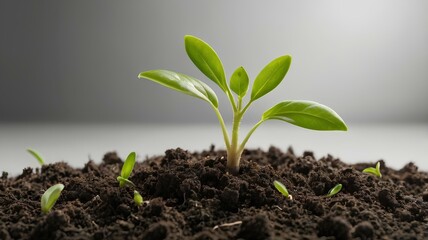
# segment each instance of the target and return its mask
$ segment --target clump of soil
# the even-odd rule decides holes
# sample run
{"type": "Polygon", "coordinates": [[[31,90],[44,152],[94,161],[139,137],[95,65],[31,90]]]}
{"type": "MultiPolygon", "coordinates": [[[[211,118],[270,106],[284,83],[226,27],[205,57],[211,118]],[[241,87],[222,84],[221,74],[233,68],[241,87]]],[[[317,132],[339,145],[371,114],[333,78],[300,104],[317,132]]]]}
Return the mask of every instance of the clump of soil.
{"type": "Polygon", "coordinates": [[[165,155],[151,158],[136,164],[130,179],[147,202],[139,208],[133,203],[133,188],[120,188],[116,178],[120,172],[123,162],[114,152],[106,154],[101,165],[90,161],[81,169],[75,169],[62,162],[46,165],[40,169],[24,169],[20,176],[9,178],[5,172],[0,179],[0,239],[199,239],[391,239],[428,239],[428,173],[419,171],[411,162],[398,171],[389,168],[381,161],[382,179],[361,172],[364,168],[375,165],[365,163],[349,165],[331,156],[316,160],[311,152],[306,152],[301,156],[296,156],[290,147],[286,153],[272,146],[267,152],[259,150],[244,150],[240,172],[236,177],[226,173],[226,153],[212,148],[207,151],[192,153],[179,149],[165,151],[165,155]],[[65,187],[57,203],[49,214],[42,214],[40,210],[40,197],[47,188],[57,183],[63,183],[65,187]],[[293,200],[286,199],[273,186],[273,180],[279,180],[287,186],[293,200]],[[342,191],[333,197],[325,198],[326,193],[339,182],[343,185],[342,191]]]}

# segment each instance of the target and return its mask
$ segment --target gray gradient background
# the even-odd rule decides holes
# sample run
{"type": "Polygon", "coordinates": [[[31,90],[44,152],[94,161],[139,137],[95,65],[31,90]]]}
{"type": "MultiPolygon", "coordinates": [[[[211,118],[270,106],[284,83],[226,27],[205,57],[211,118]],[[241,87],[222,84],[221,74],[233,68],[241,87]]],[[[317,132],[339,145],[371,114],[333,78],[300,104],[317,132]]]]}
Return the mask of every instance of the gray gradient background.
{"type": "Polygon", "coordinates": [[[269,61],[281,55],[292,54],[293,62],[289,72],[282,84],[270,94],[256,102],[247,115],[246,122],[257,121],[264,110],[282,99],[306,99],[320,102],[333,108],[349,123],[428,123],[428,1],[283,1],[203,1],[199,0],[167,1],[1,1],[0,5],[0,122],[119,122],[154,123],[215,123],[215,115],[205,102],[169,90],[150,82],[136,79],[138,73],[145,70],[160,68],[178,71],[197,77],[210,84],[218,94],[227,121],[231,116],[227,100],[220,91],[195,68],[184,51],[183,36],[189,34],[201,37],[215,48],[222,60],[228,77],[239,65],[245,66],[252,80],[269,61]]]}

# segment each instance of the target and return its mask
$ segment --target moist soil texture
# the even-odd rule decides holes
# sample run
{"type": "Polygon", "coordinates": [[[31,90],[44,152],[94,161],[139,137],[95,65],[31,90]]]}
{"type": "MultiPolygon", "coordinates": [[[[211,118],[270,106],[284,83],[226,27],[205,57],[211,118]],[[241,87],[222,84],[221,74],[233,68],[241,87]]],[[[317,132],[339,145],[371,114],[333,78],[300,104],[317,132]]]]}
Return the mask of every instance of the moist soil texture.
{"type": "Polygon", "coordinates": [[[272,146],[267,152],[259,149],[243,151],[239,175],[231,175],[226,172],[226,151],[218,151],[212,146],[208,151],[193,153],[180,149],[167,150],[165,155],[150,158],[137,162],[130,179],[144,198],[144,204],[138,207],[133,201],[133,186],[120,188],[117,179],[124,161],[113,152],[106,154],[100,165],[90,161],[81,169],[75,169],[63,162],[45,165],[39,169],[25,168],[20,176],[10,177],[4,171],[0,179],[0,239],[198,239],[202,240],[215,239],[382,239],[428,239],[428,173],[419,171],[411,162],[399,170],[390,169],[381,161],[382,179],[362,172],[365,167],[374,167],[375,163],[347,164],[329,155],[316,160],[312,152],[304,152],[303,156],[296,156],[291,148],[284,152],[272,146]],[[40,199],[45,190],[58,182],[66,185],[51,213],[41,214],[40,199]],[[285,198],[274,187],[273,180],[279,180],[285,185],[292,196],[292,200],[285,198]],[[329,190],[339,183],[343,185],[342,191],[332,197],[325,197],[329,190]]]}

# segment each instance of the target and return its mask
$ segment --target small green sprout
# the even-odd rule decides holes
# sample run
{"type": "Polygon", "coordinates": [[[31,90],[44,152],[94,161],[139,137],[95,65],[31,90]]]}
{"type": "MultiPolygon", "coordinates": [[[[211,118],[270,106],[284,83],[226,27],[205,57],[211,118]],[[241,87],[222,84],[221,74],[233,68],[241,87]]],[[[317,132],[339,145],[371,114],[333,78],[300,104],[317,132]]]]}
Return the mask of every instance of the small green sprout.
{"type": "Polygon", "coordinates": [[[128,156],[124,163],[121,171],[121,175],[117,177],[117,181],[119,182],[119,186],[122,187],[123,187],[127,184],[134,186],[135,186],[134,183],[133,183],[129,180],[128,179],[130,176],[134,167],[136,159],[136,154],[135,152],[131,152],[128,156]]]}
{"type": "Polygon", "coordinates": [[[32,149],[27,149],[27,153],[28,151],[32,156],[36,158],[40,165],[43,166],[45,163],[44,159],[41,157],[39,153],[32,149]]]}
{"type": "Polygon", "coordinates": [[[370,167],[363,170],[364,173],[368,173],[378,177],[381,178],[382,176],[381,172],[380,171],[380,162],[377,162],[376,167],[377,168],[370,167]]]}
{"type": "Polygon", "coordinates": [[[138,191],[134,190],[134,201],[137,206],[141,206],[143,203],[143,198],[138,191]]]}
{"type": "Polygon", "coordinates": [[[64,185],[59,183],[50,187],[50,188],[45,191],[41,198],[41,211],[46,214],[46,213],[50,212],[50,211],[55,204],[60,195],[62,190],[64,189],[64,185]]]}
{"type": "Polygon", "coordinates": [[[276,180],[275,179],[274,184],[275,188],[283,195],[287,198],[291,200],[292,200],[292,195],[289,194],[287,189],[284,184],[283,184],[280,182],[276,180]]]}
{"type": "Polygon", "coordinates": [[[223,118],[219,110],[219,102],[216,94],[207,84],[191,76],[167,70],[153,70],[142,72],[137,77],[144,78],[179,92],[204,100],[213,108],[221,127],[227,152],[227,172],[234,174],[239,173],[239,165],[241,156],[247,142],[255,130],[264,122],[268,120],[281,120],[305,128],[315,130],[336,130],[347,131],[347,126],[338,114],[328,107],[315,102],[303,100],[287,100],[279,103],[269,109],[262,114],[260,121],[253,126],[240,143],[239,136],[239,130],[242,119],[251,104],[276,88],[281,82],[287,73],[291,63],[291,56],[284,55],[273,60],[263,68],[255,79],[252,87],[250,99],[245,103],[243,101],[249,89],[249,77],[244,67],[238,67],[232,75],[228,85],[222,62],[216,52],[209,44],[194,36],[188,35],[184,37],[185,49],[190,59],[202,73],[220,87],[227,97],[233,112],[233,120],[231,138],[223,118]]]}
{"type": "Polygon", "coordinates": [[[335,195],[340,192],[342,188],[342,184],[337,184],[336,186],[329,190],[328,195],[327,193],[326,197],[331,197],[335,195]]]}

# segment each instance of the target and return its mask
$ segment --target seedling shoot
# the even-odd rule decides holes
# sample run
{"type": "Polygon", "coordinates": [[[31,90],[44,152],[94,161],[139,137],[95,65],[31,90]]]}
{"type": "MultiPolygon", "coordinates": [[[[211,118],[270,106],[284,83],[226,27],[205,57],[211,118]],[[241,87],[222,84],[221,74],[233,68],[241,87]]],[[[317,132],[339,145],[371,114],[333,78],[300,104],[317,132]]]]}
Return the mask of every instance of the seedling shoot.
{"type": "Polygon", "coordinates": [[[260,72],[254,80],[248,102],[244,102],[244,98],[247,94],[249,86],[249,77],[244,67],[238,67],[232,75],[228,85],[222,62],[211,46],[197,37],[188,35],[184,37],[185,49],[190,59],[202,73],[216,84],[226,94],[233,112],[233,122],[230,136],[220,111],[218,99],[215,93],[208,85],[193,77],[183,74],[167,70],[153,70],[141,72],[138,77],[147,79],[177,91],[206,101],[213,109],[220,124],[227,151],[227,171],[233,174],[239,173],[239,166],[241,155],[247,142],[255,130],[264,122],[268,120],[281,120],[304,128],[316,130],[336,130],[347,131],[347,126],[338,114],[326,106],[315,102],[302,100],[287,100],[279,103],[269,109],[262,114],[261,118],[240,141],[239,134],[239,128],[243,117],[251,104],[276,88],[281,82],[289,70],[292,58],[288,55],[281,56],[268,63],[260,72]]]}
{"type": "Polygon", "coordinates": [[[326,197],[331,197],[335,195],[340,192],[342,188],[342,184],[337,184],[336,186],[329,190],[328,195],[327,193],[326,197]]]}
{"type": "Polygon", "coordinates": [[[280,182],[276,180],[275,179],[274,184],[275,188],[284,196],[289,199],[292,200],[292,196],[289,194],[287,189],[284,184],[283,184],[280,182]]]}
{"type": "Polygon", "coordinates": [[[45,162],[44,160],[39,153],[32,149],[27,149],[27,153],[28,152],[38,161],[41,166],[43,166],[45,162]]]}
{"type": "Polygon", "coordinates": [[[131,152],[126,159],[122,167],[121,174],[121,175],[117,177],[117,181],[119,182],[119,186],[122,187],[123,187],[128,184],[129,185],[136,186],[127,178],[129,178],[133,170],[135,164],[136,158],[136,154],[135,152],[131,152]]]}
{"type": "Polygon", "coordinates": [[[364,173],[368,173],[378,177],[381,178],[382,176],[381,172],[380,171],[380,162],[377,162],[376,167],[377,168],[370,167],[363,170],[364,173]]]}
{"type": "Polygon", "coordinates": [[[64,189],[64,185],[59,183],[50,187],[50,188],[45,191],[41,198],[41,211],[46,214],[47,213],[49,213],[52,208],[55,204],[60,195],[62,190],[64,189]]]}
{"type": "Polygon", "coordinates": [[[134,201],[137,206],[141,206],[143,203],[143,198],[138,191],[134,190],[134,201]]]}

